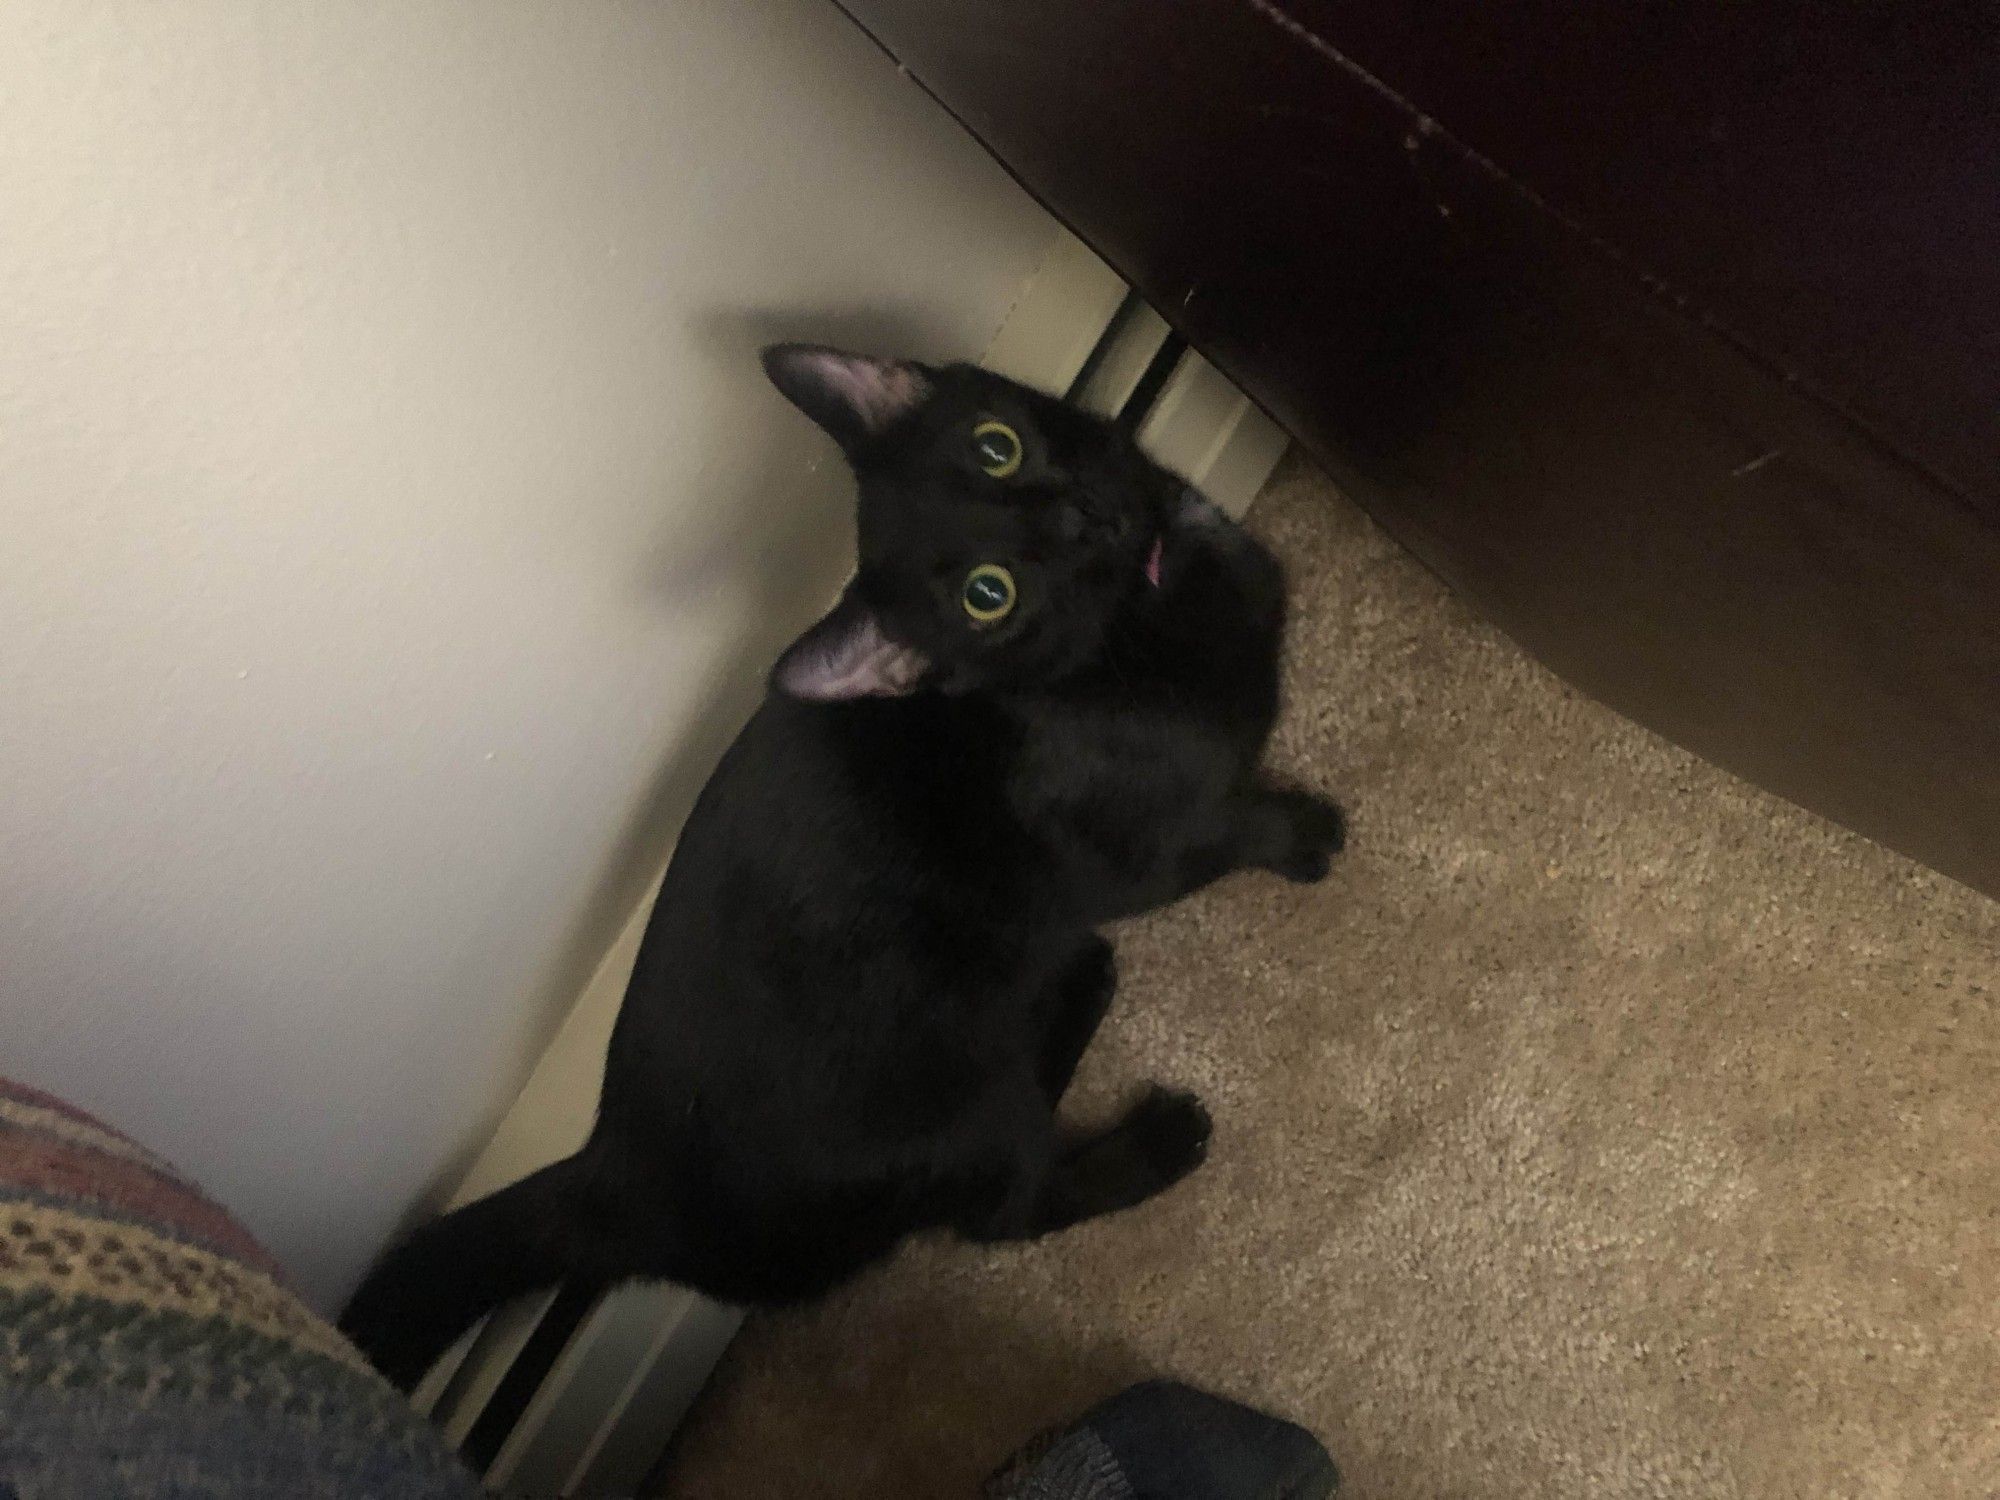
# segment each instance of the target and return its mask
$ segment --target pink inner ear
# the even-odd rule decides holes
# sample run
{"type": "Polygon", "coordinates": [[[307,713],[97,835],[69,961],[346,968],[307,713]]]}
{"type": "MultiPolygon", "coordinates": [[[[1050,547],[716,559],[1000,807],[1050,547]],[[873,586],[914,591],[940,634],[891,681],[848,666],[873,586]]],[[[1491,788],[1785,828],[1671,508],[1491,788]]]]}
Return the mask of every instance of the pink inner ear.
{"type": "Polygon", "coordinates": [[[821,373],[826,386],[850,408],[868,432],[877,434],[918,404],[928,392],[928,384],[917,371],[905,365],[828,351],[822,358],[821,373]]]}
{"type": "Polygon", "coordinates": [[[916,688],[930,667],[924,655],[885,636],[871,613],[846,600],[801,638],[778,664],[777,684],[791,696],[818,701],[905,695],[916,688]]]}

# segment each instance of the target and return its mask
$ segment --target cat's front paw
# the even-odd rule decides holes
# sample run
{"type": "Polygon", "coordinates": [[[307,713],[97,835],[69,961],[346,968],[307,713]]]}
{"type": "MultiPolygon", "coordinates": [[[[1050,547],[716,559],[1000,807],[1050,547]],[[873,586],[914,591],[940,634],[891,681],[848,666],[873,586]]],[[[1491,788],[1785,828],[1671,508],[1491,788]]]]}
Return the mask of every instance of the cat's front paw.
{"type": "Polygon", "coordinates": [[[1119,1129],[1157,1175],[1158,1186],[1164,1188],[1189,1174],[1205,1160],[1214,1130],[1209,1113],[1194,1094],[1155,1084],[1126,1117],[1119,1129]]]}
{"type": "Polygon", "coordinates": [[[1289,834],[1287,846],[1271,864],[1273,871],[1296,883],[1316,883],[1329,873],[1332,857],[1346,846],[1346,818],[1340,807],[1328,799],[1304,792],[1285,792],[1277,797],[1289,834]]]}
{"type": "Polygon", "coordinates": [[[1099,935],[1092,934],[1082,942],[1063,968],[1057,981],[1057,988],[1066,1008],[1073,1011],[1093,1011],[1101,1016],[1115,992],[1118,978],[1114,949],[1111,944],[1099,935]]]}

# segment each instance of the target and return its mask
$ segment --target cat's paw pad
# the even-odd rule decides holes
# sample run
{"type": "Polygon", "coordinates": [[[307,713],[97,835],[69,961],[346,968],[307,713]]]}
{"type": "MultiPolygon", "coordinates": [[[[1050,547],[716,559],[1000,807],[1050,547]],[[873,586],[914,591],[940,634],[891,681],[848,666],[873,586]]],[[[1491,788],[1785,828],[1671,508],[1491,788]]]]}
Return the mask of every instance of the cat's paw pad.
{"type": "Polygon", "coordinates": [[[1213,1121],[1195,1094],[1154,1085],[1126,1118],[1122,1127],[1136,1148],[1158,1175],[1163,1186],[1191,1173],[1205,1159],[1213,1133],[1213,1121]]]}

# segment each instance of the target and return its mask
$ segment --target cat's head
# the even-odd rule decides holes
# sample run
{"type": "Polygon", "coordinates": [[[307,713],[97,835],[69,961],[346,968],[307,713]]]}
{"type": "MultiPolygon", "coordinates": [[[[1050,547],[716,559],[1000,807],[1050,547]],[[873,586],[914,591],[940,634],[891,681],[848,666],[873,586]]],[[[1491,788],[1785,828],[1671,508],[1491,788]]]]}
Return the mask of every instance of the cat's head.
{"type": "Polygon", "coordinates": [[[777,688],[796,697],[825,700],[898,695],[926,687],[948,692],[1030,686],[1057,680],[1098,657],[1118,612],[1157,579],[1157,544],[1181,483],[1149,461],[1116,425],[974,366],[884,361],[817,346],[786,344],[765,350],[764,364],[775,385],[841,445],[858,482],[858,569],[839,604],[785,653],[772,674],[777,688]]]}

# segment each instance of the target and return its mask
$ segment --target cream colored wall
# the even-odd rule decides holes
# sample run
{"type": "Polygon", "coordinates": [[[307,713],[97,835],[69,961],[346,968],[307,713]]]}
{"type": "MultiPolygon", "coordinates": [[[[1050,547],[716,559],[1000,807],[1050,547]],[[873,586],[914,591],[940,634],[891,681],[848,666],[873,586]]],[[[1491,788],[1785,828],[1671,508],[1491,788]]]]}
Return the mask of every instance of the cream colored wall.
{"type": "Polygon", "coordinates": [[[322,1301],[336,1297],[403,1208],[464,1164],[609,941],[777,645],[825,599],[846,566],[846,489],[816,436],[761,382],[753,352],[771,336],[825,336],[939,357],[978,353],[1054,233],[1051,224],[824,0],[269,4],[12,0],[0,14],[0,1071],[69,1095],[178,1159],[251,1222],[322,1301]]]}

